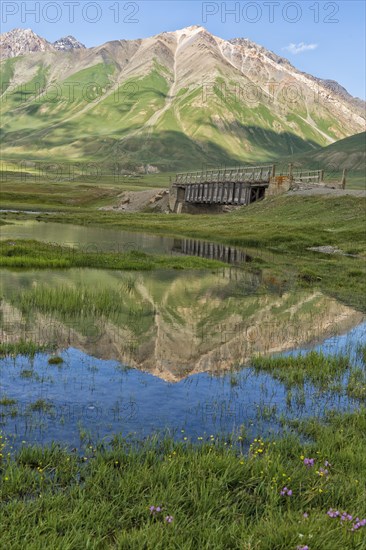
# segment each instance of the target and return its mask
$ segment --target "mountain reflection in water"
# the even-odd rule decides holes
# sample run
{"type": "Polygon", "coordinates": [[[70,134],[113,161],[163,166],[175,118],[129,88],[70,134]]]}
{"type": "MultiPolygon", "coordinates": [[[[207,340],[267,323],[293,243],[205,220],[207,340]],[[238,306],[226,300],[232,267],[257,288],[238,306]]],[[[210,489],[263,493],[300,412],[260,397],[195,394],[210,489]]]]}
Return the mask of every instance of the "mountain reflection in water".
{"type": "Polygon", "coordinates": [[[73,347],[101,359],[112,359],[172,382],[181,380],[191,374],[209,371],[217,373],[244,363],[257,353],[267,354],[296,348],[340,333],[362,322],[362,314],[315,290],[291,288],[291,283],[285,285],[261,273],[243,272],[232,267],[214,272],[175,272],[171,271],[135,273],[90,269],[81,269],[17,272],[2,270],[1,341],[14,342],[25,339],[43,343],[55,342],[60,349],[73,347]]]}

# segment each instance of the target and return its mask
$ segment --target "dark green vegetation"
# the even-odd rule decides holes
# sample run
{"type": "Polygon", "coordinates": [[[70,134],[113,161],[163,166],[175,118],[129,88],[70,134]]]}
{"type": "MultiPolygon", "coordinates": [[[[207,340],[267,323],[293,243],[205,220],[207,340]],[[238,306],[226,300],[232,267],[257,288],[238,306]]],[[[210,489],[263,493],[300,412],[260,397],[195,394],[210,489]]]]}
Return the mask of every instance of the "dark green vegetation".
{"type": "Polygon", "coordinates": [[[64,361],[62,357],[58,356],[52,356],[54,357],[50,357],[48,361],[48,364],[53,365],[59,365],[63,364],[64,361]]]}
{"type": "Polygon", "coordinates": [[[8,240],[0,243],[0,267],[23,268],[56,268],[87,267],[124,270],[137,270],[141,271],[155,269],[193,269],[216,268],[226,266],[222,262],[195,257],[160,256],[137,251],[133,251],[125,253],[91,253],[81,252],[76,249],[36,241],[18,240],[8,240]]]}
{"type": "MultiPolygon", "coordinates": [[[[92,445],[80,450],[81,454],[71,453],[57,446],[42,448],[25,446],[13,455],[7,456],[8,444],[3,438],[1,466],[2,527],[0,541],[2,548],[22,549],[26,541],[27,548],[93,548],[132,548],[161,549],[174,548],[231,549],[255,548],[262,550],[296,549],[299,545],[308,545],[311,550],[363,549],[366,526],[351,531],[354,524],[366,516],[366,493],[362,474],[366,469],[366,410],[362,409],[351,414],[329,413],[324,423],[314,419],[297,423],[297,431],[309,441],[303,444],[297,435],[287,435],[273,442],[259,438],[249,443],[245,438],[221,440],[210,437],[199,445],[187,441],[175,442],[169,438],[155,438],[139,443],[116,438],[110,447],[92,445]],[[326,514],[331,509],[353,515],[351,520],[341,521],[326,514]],[[314,466],[305,466],[305,458],[314,458],[314,466]],[[150,512],[150,506],[161,507],[161,512],[150,512]],[[280,495],[285,486],[291,494],[280,495]]],[[[39,402],[36,407],[48,410],[47,403],[39,402]]]]}

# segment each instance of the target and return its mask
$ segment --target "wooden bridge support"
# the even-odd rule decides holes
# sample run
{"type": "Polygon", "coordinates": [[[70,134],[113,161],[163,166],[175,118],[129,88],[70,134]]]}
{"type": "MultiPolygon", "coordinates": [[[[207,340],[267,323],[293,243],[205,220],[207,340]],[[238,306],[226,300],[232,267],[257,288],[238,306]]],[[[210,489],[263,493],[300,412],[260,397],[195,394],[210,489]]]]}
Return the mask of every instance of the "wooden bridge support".
{"type": "Polygon", "coordinates": [[[264,191],[267,186],[262,184],[254,184],[231,182],[225,183],[213,183],[191,184],[180,187],[183,191],[184,195],[184,202],[191,203],[234,205],[245,205],[264,197],[264,191]]]}

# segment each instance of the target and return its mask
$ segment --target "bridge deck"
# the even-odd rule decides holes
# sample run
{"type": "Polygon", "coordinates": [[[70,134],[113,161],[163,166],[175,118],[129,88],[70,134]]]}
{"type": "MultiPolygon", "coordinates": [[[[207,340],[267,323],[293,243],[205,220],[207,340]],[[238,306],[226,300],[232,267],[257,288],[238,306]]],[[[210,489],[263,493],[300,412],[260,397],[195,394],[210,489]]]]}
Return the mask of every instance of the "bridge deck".
{"type": "Polygon", "coordinates": [[[246,166],[203,171],[180,173],[177,174],[173,185],[182,186],[195,184],[210,183],[269,183],[270,179],[274,174],[274,169],[273,165],[260,166],[250,167],[246,166]]]}

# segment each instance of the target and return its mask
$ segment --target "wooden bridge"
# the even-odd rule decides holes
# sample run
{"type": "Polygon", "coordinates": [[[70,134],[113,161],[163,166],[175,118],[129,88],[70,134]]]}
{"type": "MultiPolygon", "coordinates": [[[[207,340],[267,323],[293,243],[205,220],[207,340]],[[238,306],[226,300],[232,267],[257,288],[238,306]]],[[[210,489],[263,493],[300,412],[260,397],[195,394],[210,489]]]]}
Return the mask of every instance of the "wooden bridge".
{"type": "MultiPolygon", "coordinates": [[[[181,173],[176,174],[175,179],[171,185],[169,204],[171,211],[179,213],[184,208],[186,212],[192,207],[196,211],[206,205],[211,207],[229,205],[238,206],[247,205],[264,197],[267,187],[269,195],[287,191],[294,184],[307,184],[324,185],[324,170],[294,170],[291,162],[285,172],[277,176],[275,164],[258,166],[245,166],[181,173]]],[[[344,171],[341,186],[345,186],[345,173],[344,171]]]]}
{"type": "Polygon", "coordinates": [[[252,167],[248,166],[182,173],[177,174],[171,188],[176,192],[178,203],[181,202],[194,204],[245,205],[264,197],[265,189],[269,186],[270,180],[274,175],[274,165],[267,165],[252,167]]]}

